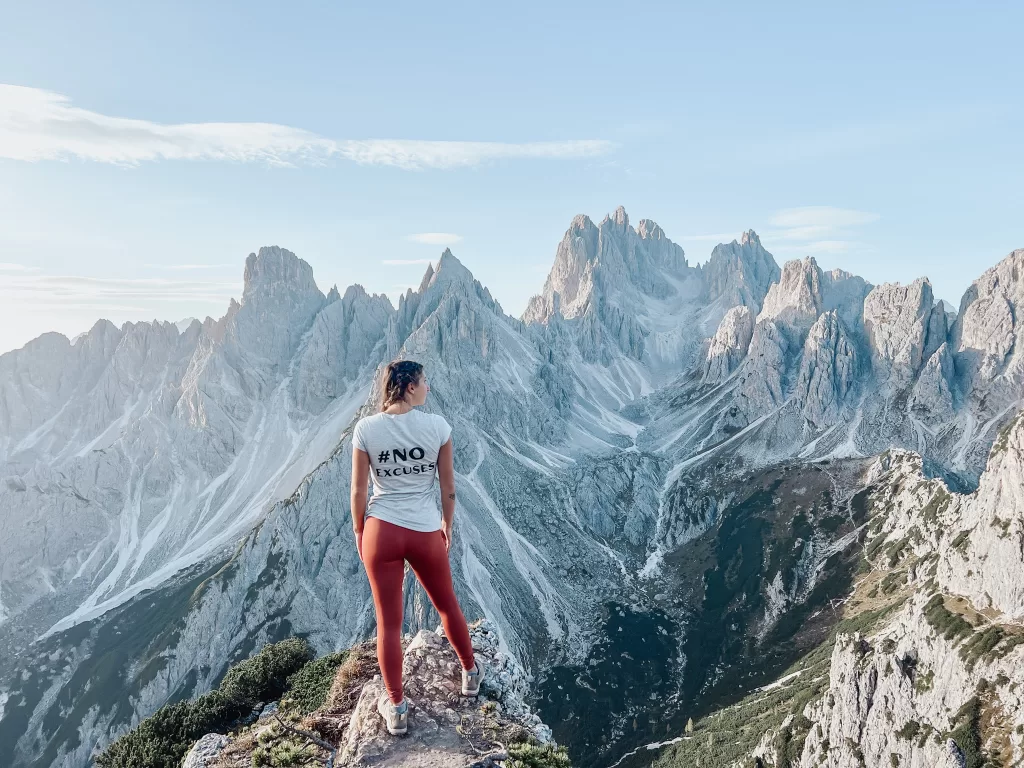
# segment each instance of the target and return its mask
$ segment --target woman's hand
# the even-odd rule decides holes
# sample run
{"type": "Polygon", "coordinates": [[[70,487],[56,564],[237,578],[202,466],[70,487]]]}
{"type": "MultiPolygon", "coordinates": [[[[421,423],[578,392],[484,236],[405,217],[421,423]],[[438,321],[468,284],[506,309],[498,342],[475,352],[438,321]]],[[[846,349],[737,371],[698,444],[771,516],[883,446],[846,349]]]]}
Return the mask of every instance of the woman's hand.
{"type": "Polygon", "coordinates": [[[362,549],[362,541],[363,531],[354,529],[353,533],[355,538],[358,556],[361,562],[363,560],[362,549]]]}
{"type": "Polygon", "coordinates": [[[442,537],[446,547],[446,551],[450,552],[452,540],[452,522],[442,521],[441,531],[442,537]]]}

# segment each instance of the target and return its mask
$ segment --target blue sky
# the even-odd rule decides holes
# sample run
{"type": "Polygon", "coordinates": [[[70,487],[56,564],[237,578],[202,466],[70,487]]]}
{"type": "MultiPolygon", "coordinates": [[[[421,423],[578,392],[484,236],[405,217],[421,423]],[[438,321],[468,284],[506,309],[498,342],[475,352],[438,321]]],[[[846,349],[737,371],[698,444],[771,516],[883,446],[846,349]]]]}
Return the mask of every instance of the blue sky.
{"type": "Polygon", "coordinates": [[[0,115],[0,352],[47,330],[78,333],[102,316],[114,321],[222,316],[229,296],[239,296],[244,257],[264,244],[280,244],[311,263],[322,290],[357,282],[393,297],[417,281],[446,242],[510,313],[518,315],[541,286],[561,236],[576,212],[598,219],[621,203],[634,221],[651,217],[699,263],[715,245],[753,227],[779,261],[811,254],[826,268],[842,266],[876,283],[930,276],[937,295],[956,304],[971,280],[1024,242],[1024,114],[1019,34],[1024,18],[1021,4],[834,4],[522,3],[497,8],[475,3],[16,3],[0,0],[0,84],[0,115]]]}

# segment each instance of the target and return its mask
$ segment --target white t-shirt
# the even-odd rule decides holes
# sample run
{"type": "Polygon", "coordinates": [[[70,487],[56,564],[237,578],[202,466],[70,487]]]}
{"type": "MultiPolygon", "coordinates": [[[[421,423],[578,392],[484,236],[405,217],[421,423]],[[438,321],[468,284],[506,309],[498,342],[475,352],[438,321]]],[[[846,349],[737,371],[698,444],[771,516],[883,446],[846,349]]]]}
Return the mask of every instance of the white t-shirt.
{"type": "Polygon", "coordinates": [[[434,490],[434,482],[437,475],[437,459],[440,447],[450,439],[451,427],[442,416],[414,410],[398,414],[381,412],[362,418],[355,426],[352,438],[353,446],[368,453],[373,492],[368,501],[366,514],[412,530],[430,532],[441,529],[441,513],[434,490]]]}

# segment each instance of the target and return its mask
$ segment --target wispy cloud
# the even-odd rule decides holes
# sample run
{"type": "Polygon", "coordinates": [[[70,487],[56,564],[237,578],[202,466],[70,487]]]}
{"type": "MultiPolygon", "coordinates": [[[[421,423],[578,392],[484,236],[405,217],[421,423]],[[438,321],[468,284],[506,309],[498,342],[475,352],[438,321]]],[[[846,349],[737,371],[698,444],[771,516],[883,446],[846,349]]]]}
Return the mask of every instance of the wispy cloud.
{"type": "Polygon", "coordinates": [[[782,228],[776,235],[787,239],[800,240],[808,240],[851,229],[878,220],[879,214],[849,209],[838,208],[827,206],[806,207],[785,209],[776,213],[770,220],[772,226],[782,228]]]}
{"type": "Polygon", "coordinates": [[[737,233],[717,233],[715,234],[709,234],[689,235],[678,238],[680,242],[685,241],[710,242],[719,243],[728,243],[737,238],[737,233]]]}
{"type": "Polygon", "coordinates": [[[855,239],[862,227],[880,219],[877,213],[827,206],[812,206],[780,210],[770,218],[770,224],[774,228],[763,233],[762,238],[766,243],[771,242],[770,249],[783,253],[796,252],[807,254],[824,254],[843,253],[866,248],[865,244],[855,239]]]}
{"type": "Polygon", "coordinates": [[[0,271],[9,272],[30,272],[39,271],[40,268],[16,263],[0,262],[0,271]]]}
{"type": "Polygon", "coordinates": [[[610,141],[593,139],[519,143],[385,139],[331,139],[297,128],[271,123],[238,123],[222,122],[163,124],[145,120],[110,116],[73,106],[67,96],[39,89],[0,84],[0,157],[30,162],[76,159],[130,166],[157,160],[204,160],[263,163],[280,166],[322,164],[334,157],[364,165],[380,165],[412,170],[469,167],[500,159],[588,157],[605,153],[614,148],[610,141]]]}
{"type": "Polygon", "coordinates": [[[800,249],[808,253],[846,253],[862,244],[853,241],[843,240],[818,240],[816,241],[811,241],[801,245],[800,249]]]}
{"type": "Polygon", "coordinates": [[[432,259],[385,259],[380,263],[387,265],[422,265],[431,263],[432,259]]]}
{"type": "Polygon", "coordinates": [[[175,264],[171,265],[153,264],[145,264],[144,266],[149,268],[165,270],[181,271],[190,270],[201,270],[225,268],[234,267],[238,265],[226,264],[175,264]]]}
{"type": "Polygon", "coordinates": [[[433,232],[428,233],[422,233],[407,235],[405,239],[411,241],[424,244],[435,245],[452,245],[462,241],[464,239],[460,235],[451,233],[433,232]]]}
{"type": "Polygon", "coordinates": [[[139,303],[184,301],[209,303],[226,306],[231,297],[240,295],[241,281],[211,281],[152,279],[112,279],[70,275],[10,275],[0,285],[0,301],[6,304],[16,304],[30,310],[52,309],[93,308],[97,310],[124,309],[142,310],[139,303]]]}

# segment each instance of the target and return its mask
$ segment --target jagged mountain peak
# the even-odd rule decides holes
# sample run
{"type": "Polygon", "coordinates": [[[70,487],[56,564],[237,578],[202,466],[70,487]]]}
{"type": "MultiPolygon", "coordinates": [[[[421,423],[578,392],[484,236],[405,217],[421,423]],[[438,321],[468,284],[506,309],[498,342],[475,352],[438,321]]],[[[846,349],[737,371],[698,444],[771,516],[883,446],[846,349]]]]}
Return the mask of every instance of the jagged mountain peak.
{"type": "Polygon", "coordinates": [[[243,304],[257,294],[264,293],[272,294],[279,292],[282,286],[287,286],[290,292],[301,294],[319,294],[323,298],[315,282],[311,266],[291,252],[278,246],[264,246],[256,253],[250,253],[246,260],[244,274],[243,304]]]}
{"type": "Polygon", "coordinates": [[[765,298],[762,311],[758,317],[759,321],[768,319],[780,321],[801,331],[807,331],[822,311],[823,302],[822,273],[813,257],[788,261],[784,264],[779,281],[771,285],[765,298]]]}
{"type": "Polygon", "coordinates": [[[619,230],[623,232],[629,228],[629,217],[624,207],[619,205],[612,214],[606,215],[601,224],[602,228],[607,222],[613,225],[619,230]]]}
{"type": "Polygon", "coordinates": [[[500,305],[493,298],[488,289],[475,279],[472,273],[447,247],[439,259],[436,268],[429,264],[417,291],[409,290],[400,297],[396,315],[389,333],[389,342],[397,350],[397,346],[418,328],[444,303],[449,295],[456,294],[462,297],[474,297],[489,309],[501,317],[505,317],[500,305]]]}
{"type": "Polygon", "coordinates": [[[596,226],[591,218],[585,214],[578,214],[573,217],[567,232],[579,232],[585,230],[596,230],[596,226]]]}
{"type": "Polygon", "coordinates": [[[759,312],[770,285],[780,279],[780,269],[773,256],[764,248],[753,229],[743,233],[740,243],[734,240],[730,243],[717,245],[713,250],[710,259],[701,268],[704,281],[704,299],[709,302],[718,302],[723,310],[740,304],[748,306],[755,314],[759,312]]]}
{"type": "Polygon", "coordinates": [[[465,268],[457,257],[455,257],[450,248],[445,248],[438,262],[438,271],[445,269],[465,268]]]}
{"type": "Polygon", "coordinates": [[[1006,396],[1019,397],[1019,388],[1024,376],[1024,344],[1020,343],[1024,325],[1019,321],[1024,307],[1024,248],[1014,251],[975,280],[962,297],[959,311],[953,323],[952,334],[953,346],[957,356],[957,369],[965,375],[964,383],[967,390],[987,389],[989,381],[1006,396]]]}
{"type": "Polygon", "coordinates": [[[435,271],[432,263],[428,263],[428,265],[417,291],[421,293],[426,289],[434,275],[435,271]]]}
{"type": "MultiPolygon", "coordinates": [[[[89,330],[77,337],[77,343],[88,342],[99,339],[111,338],[120,335],[121,331],[115,324],[106,319],[101,319],[96,321],[89,330]]],[[[195,322],[194,318],[191,322],[195,322]]]]}
{"type": "Polygon", "coordinates": [[[420,292],[424,291],[429,287],[434,285],[445,286],[458,282],[463,282],[471,285],[476,282],[472,273],[452,252],[449,247],[442,253],[435,269],[432,264],[428,265],[420,286],[420,292]]]}
{"type": "Polygon", "coordinates": [[[328,303],[332,303],[339,300],[341,298],[339,290],[336,283],[331,288],[327,295],[327,299],[328,303]]]}
{"type": "Polygon", "coordinates": [[[345,293],[341,296],[341,300],[346,303],[351,303],[358,300],[369,299],[382,299],[389,302],[385,294],[369,294],[361,283],[353,283],[347,287],[345,293]]]}
{"type": "Polygon", "coordinates": [[[682,248],[667,237],[663,229],[654,220],[642,219],[636,231],[631,227],[625,210],[621,205],[614,213],[606,215],[597,226],[584,213],[575,216],[560,243],[541,295],[534,296],[522,318],[527,322],[546,322],[554,315],[555,293],[565,318],[581,316],[602,296],[613,293],[617,295],[631,294],[633,299],[622,299],[628,303],[637,301],[642,295],[662,299],[675,294],[675,289],[665,275],[677,280],[686,278],[690,270],[682,248]]]}
{"type": "Polygon", "coordinates": [[[636,231],[640,238],[646,240],[666,240],[668,239],[663,229],[655,222],[649,219],[643,219],[639,221],[636,231]]]}

